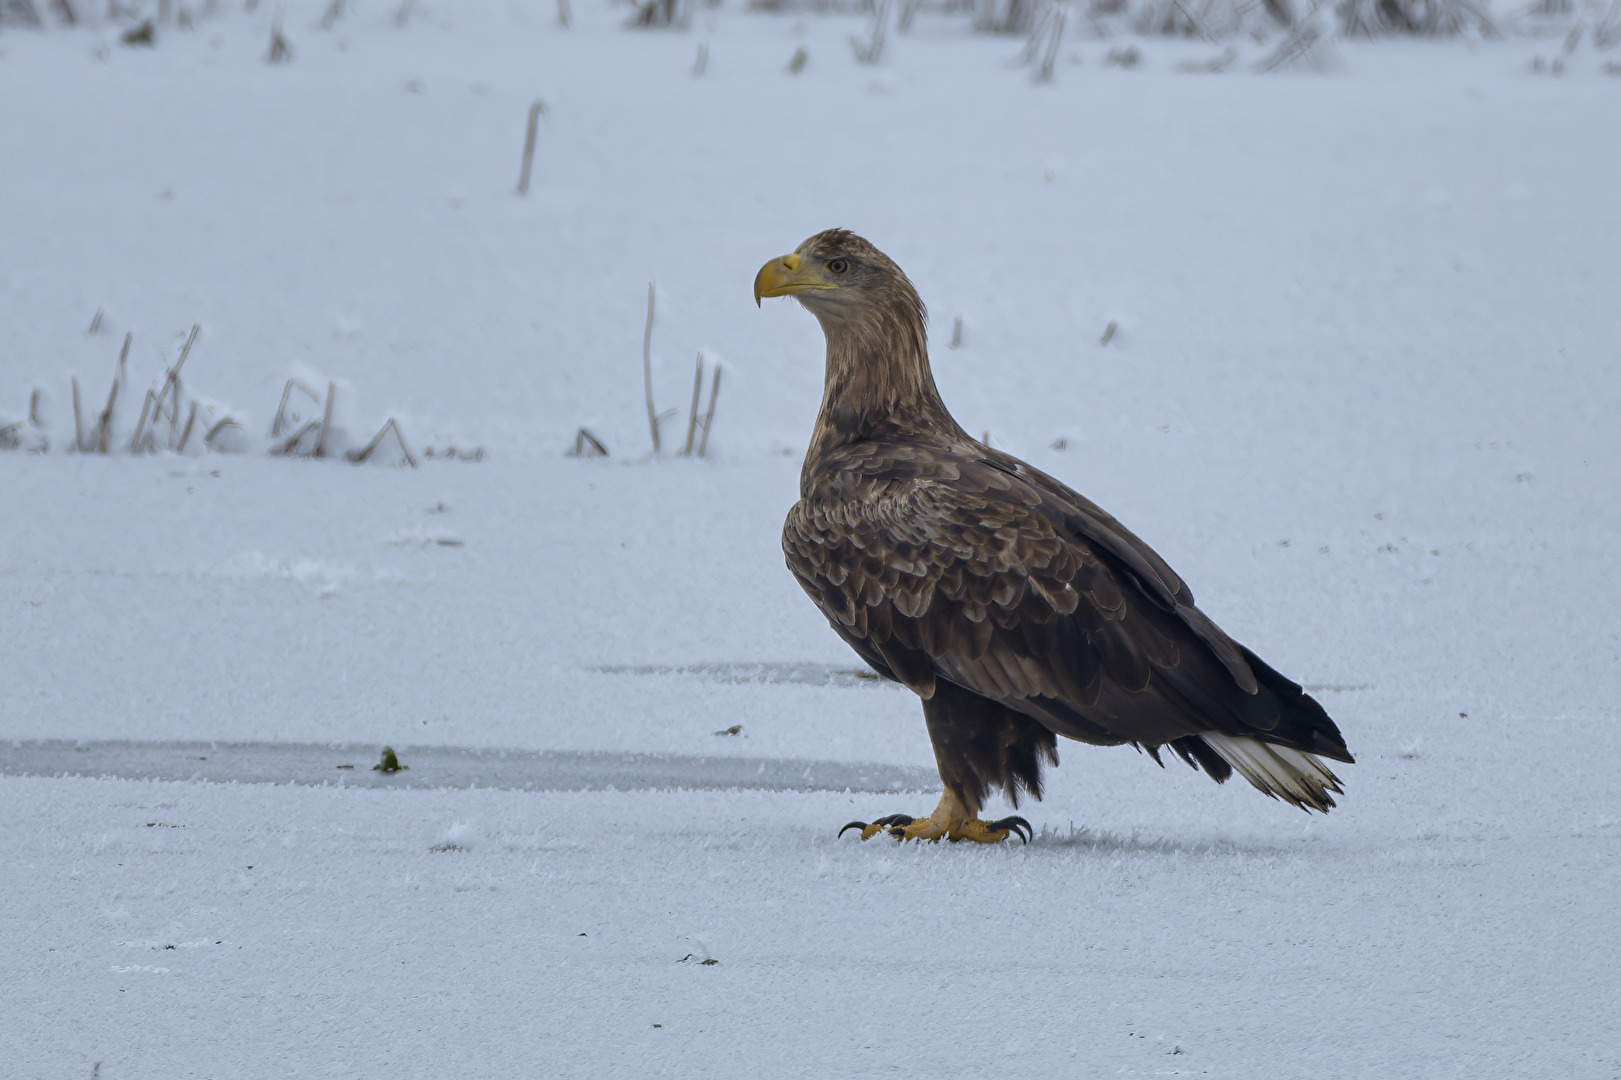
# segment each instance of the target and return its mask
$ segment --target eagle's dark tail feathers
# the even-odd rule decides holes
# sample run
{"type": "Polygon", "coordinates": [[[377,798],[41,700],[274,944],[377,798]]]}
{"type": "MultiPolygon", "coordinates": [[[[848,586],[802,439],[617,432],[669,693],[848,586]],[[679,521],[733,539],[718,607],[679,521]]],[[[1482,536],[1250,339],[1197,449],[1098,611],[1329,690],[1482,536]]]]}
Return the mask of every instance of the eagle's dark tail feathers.
{"type": "MultiPolygon", "coordinates": [[[[1173,740],[1168,745],[1183,760],[1222,784],[1236,771],[1262,792],[1307,810],[1325,812],[1336,804],[1331,795],[1342,792],[1338,777],[1320,760],[1325,757],[1349,763],[1354,761],[1338,729],[1321,705],[1300,687],[1271,668],[1248,650],[1242,651],[1260,685],[1259,695],[1245,703],[1245,708],[1207,716],[1214,730],[1173,740]]],[[[1144,747],[1159,762],[1158,747],[1144,747]]]]}

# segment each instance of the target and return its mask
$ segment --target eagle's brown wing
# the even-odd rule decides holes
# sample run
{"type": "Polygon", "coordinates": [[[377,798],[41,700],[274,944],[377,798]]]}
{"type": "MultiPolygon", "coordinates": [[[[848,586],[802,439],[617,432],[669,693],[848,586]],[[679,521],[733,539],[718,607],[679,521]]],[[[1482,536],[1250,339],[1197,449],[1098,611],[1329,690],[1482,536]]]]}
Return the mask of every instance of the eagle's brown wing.
{"type": "Polygon", "coordinates": [[[789,514],[783,537],[788,565],[838,633],[877,670],[930,698],[941,679],[1027,716],[1060,734],[1094,744],[1134,743],[1152,749],[1168,743],[1225,779],[1227,766],[1192,736],[1207,732],[1248,737],[1346,761],[1352,760],[1334,724],[1315,701],[1231,639],[1194,606],[1192,595],[1159,556],[1102,510],[1055,480],[1010,457],[978,447],[971,456],[953,447],[867,443],[845,448],[807,474],[802,499],[789,514]]]}

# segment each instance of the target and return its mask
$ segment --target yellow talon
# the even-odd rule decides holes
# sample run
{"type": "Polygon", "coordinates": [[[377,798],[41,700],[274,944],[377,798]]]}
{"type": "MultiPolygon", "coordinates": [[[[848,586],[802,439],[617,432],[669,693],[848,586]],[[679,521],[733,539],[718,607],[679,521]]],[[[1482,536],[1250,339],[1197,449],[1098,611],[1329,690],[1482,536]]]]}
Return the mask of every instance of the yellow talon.
{"type": "Polygon", "coordinates": [[[1033,831],[1026,819],[1014,816],[990,822],[967,816],[955,796],[948,790],[935,810],[928,818],[916,819],[904,814],[891,815],[871,822],[852,821],[840,829],[839,836],[851,829],[858,829],[860,838],[864,841],[884,831],[898,841],[919,840],[938,841],[942,836],[952,841],[968,840],[979,843],[997,843],[1006,840],[1009,835],[1017,835],[1027,844],[1033,831]]]}

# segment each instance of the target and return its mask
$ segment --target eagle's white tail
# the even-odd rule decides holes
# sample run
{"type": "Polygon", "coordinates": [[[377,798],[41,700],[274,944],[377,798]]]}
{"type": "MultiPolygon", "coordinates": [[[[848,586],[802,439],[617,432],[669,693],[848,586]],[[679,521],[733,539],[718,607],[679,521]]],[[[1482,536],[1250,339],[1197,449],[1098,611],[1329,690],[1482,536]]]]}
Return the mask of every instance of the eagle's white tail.
{"type": "Polygon", "coordinates": [[[1336,804],[1329,793],[1343,793],[1338,779],[1318,757],[1310,753],[1248,737],[1206,732],[1199,736],[1208,746],[1260,791],[1306,809],[1325,812],[1336,804]]]}

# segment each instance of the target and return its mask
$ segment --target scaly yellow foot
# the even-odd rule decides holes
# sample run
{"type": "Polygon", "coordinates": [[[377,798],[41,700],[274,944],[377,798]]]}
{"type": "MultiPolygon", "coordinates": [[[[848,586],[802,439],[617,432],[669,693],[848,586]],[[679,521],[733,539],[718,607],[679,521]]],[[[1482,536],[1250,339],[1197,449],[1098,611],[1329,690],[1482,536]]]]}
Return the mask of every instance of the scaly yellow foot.
{"type": "Polygon", "coordinates": [[[860,830],[860,839],[864,841],[883,831],[898,841],[915,840],[938,841],[942,836],[952,841],[969,840],[981,843],[995,843],[1003,841],[1010,835],[1017,835],[1027,844],[1033,831],[1026,819],[1015,816],[989,822],[968,816],[954,795],[947,789],[933,814],[927,818],[919,819],[903,814],[895,814],[870,822],[852,821],[840,829],[839,835],[853,828],[860,830]]]}

